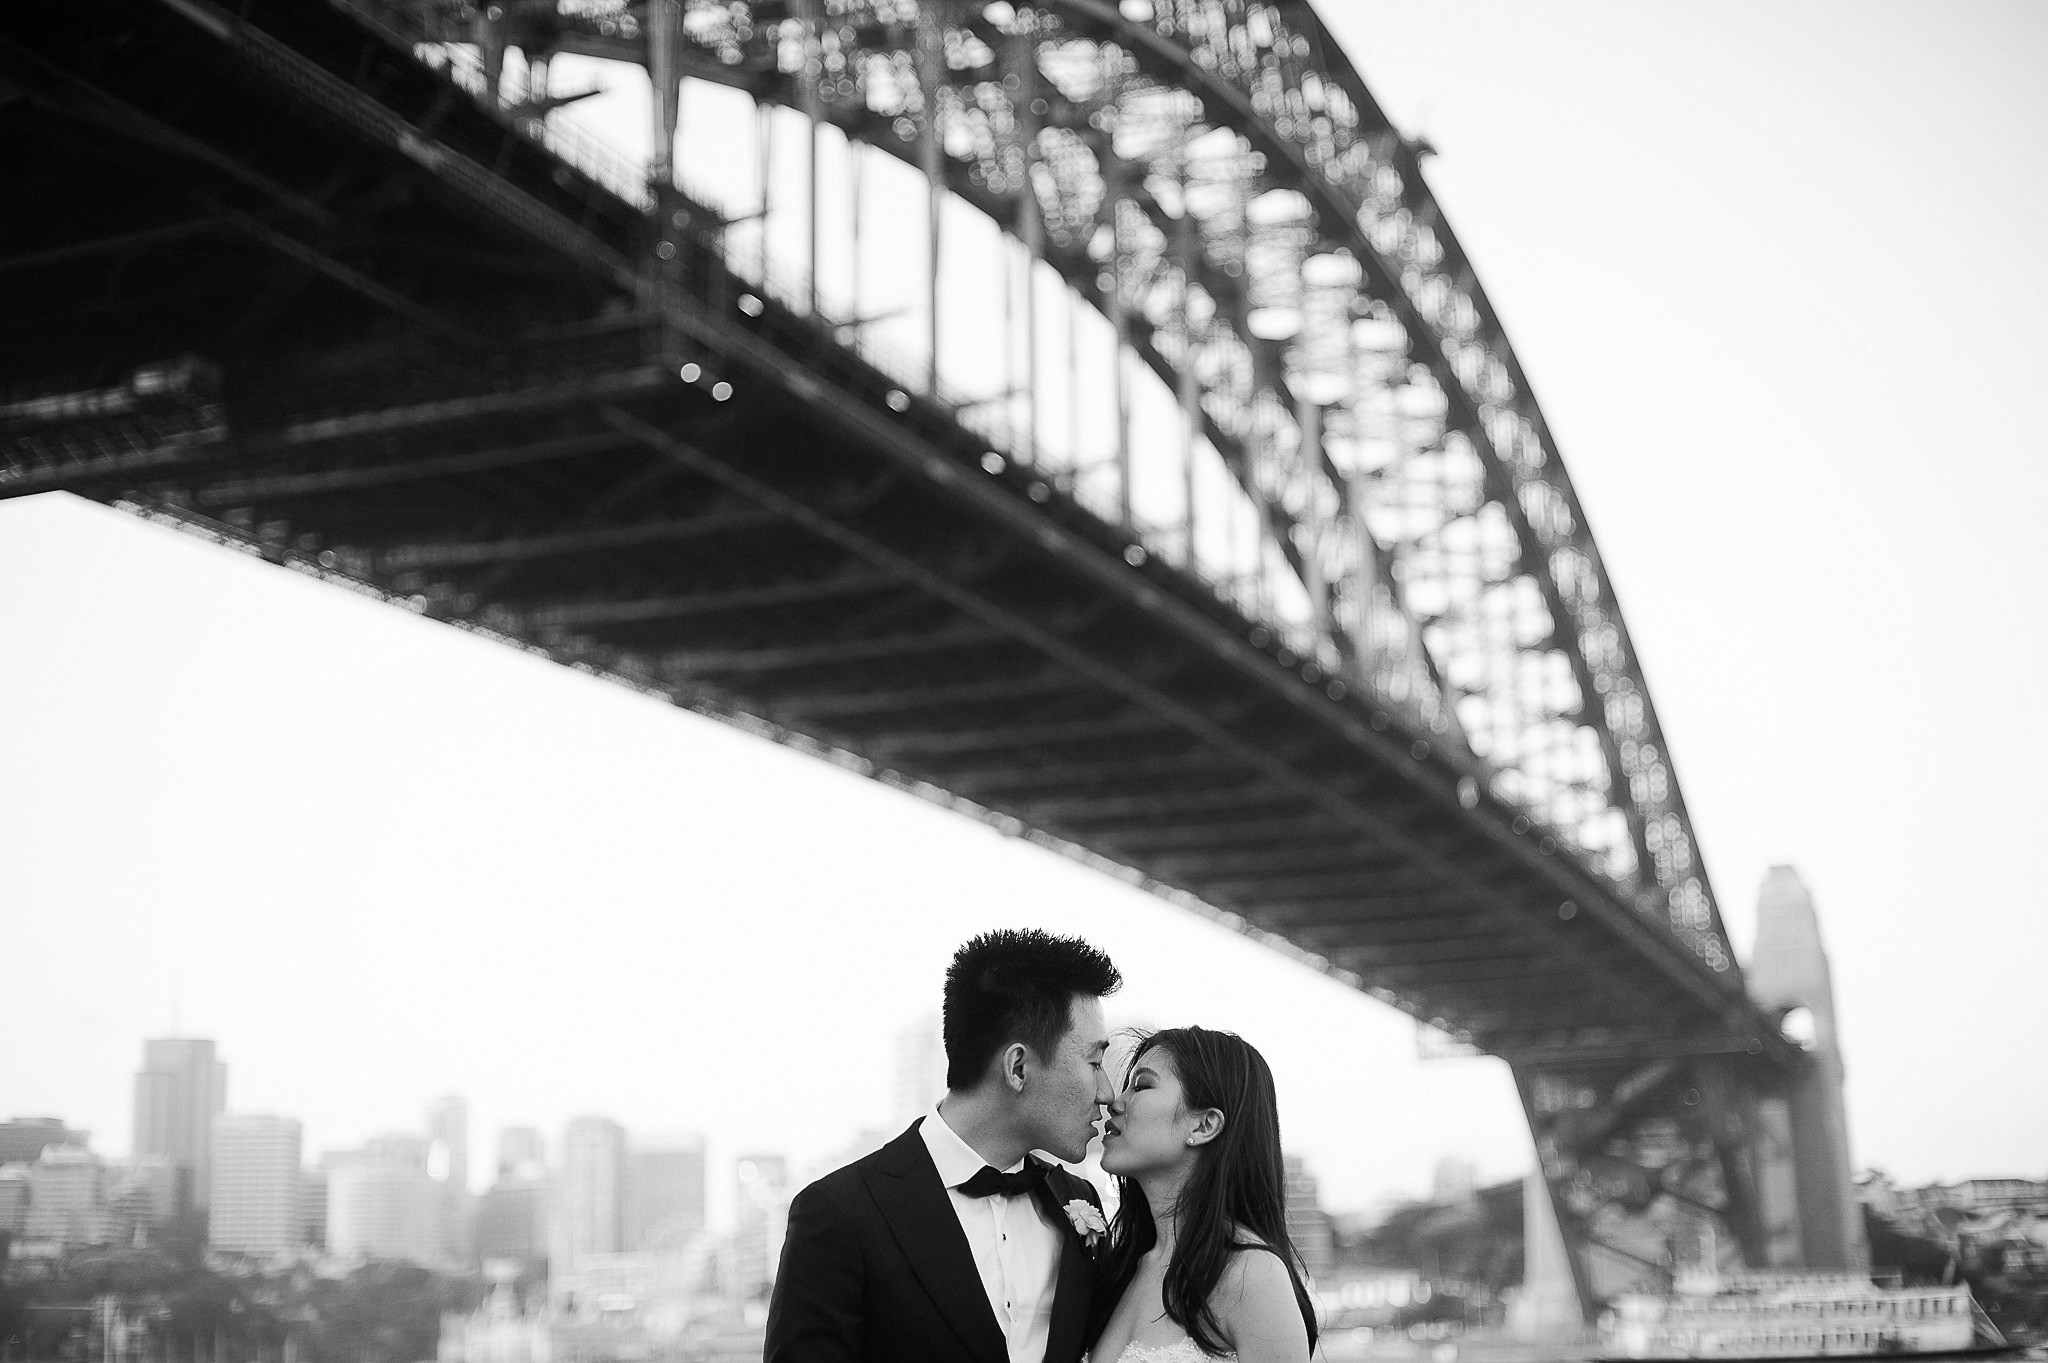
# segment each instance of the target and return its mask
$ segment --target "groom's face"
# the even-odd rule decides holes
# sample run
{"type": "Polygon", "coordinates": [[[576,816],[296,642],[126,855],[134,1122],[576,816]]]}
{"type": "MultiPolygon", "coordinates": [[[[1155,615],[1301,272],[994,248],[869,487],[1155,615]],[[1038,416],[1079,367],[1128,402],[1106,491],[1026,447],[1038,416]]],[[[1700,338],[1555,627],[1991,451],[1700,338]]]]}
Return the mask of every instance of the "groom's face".
{"type": "Polygon", "coordinates": [[[1071,1000],[1068,1029],[1049,1057],[1041,1057],[1028,1096],[1032,1145],[1070,1163],[1083,1160],[1104,1106],[1114,1094],[1103,1066],[1108,1040],[1101,1001],[1090,995],[1071,1000]]]}

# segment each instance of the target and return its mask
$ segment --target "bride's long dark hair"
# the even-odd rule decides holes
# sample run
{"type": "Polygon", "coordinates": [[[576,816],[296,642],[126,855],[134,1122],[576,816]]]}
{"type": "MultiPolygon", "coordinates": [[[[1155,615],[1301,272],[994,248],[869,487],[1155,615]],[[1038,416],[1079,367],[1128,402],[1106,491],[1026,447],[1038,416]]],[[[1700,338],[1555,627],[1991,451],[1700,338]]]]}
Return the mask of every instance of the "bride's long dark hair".
{"type": "MultiPolygon", "coordinates": [[[[1229,1350],[1210,1301],[1232,1254],[1249,1249],[1248,1235],[1272,1249],[1285,1264],[1313,1351],[1317,1336],[1314,1310],[1286,1224],[1286,1184],[1274,1082],[1269,1067],[1255,1048],[1233,1033],[1188,1026],[1141,1035],[1128,1065],[1132,1071],[1154,1050],[1170,1056],[1188,1109],[1216,1108],[1224,1114],[1223,1128],[1214,1139],[1196,1149],[1196,1163],[1177,1198],[1175,1244],[1161,1292],[1166,1312],[1205,1353],[1222,1354],[1229,1350]]],[[[1135,1276],[1140,1258],[1158,1242],[1156,1222],[1144,1192],[1134,1179],[1120,1178],[1120,1206],[1109,1236],[1102,1266],[1108,1290],[1097,1297],[1113,1304],[1135,1276]]]]}

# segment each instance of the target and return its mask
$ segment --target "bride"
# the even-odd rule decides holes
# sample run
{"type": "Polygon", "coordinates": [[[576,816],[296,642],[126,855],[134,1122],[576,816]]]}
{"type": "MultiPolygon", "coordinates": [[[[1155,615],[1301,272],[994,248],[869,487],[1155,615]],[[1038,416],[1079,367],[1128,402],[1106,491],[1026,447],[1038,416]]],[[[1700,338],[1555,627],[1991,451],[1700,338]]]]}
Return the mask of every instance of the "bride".
{"type": "Polygon", "coordinates": [[[1306,1363],[1316,1340],[1314,1313],[1285,1224],[1285,1183],[1273,1078],[1260,1053],[1234,1034],[1187,1026],[1141,1037],[1122,1090],[1110,1104],[1103,1137],[1102,1168],[1120,1178],[1121,1203],[1102,1258],[1101,1300],[1114,1302],[1086,1363],[1199,1363],[1216,1359],[1252,1363],[1306,1363]]]}

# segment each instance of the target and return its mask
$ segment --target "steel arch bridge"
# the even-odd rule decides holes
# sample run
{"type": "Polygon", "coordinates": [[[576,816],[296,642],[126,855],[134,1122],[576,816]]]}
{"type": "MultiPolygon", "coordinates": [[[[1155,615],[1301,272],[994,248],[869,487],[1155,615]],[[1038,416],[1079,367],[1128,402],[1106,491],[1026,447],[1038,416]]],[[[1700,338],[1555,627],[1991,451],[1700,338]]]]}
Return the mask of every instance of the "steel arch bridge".
{"type": "Polygon", "coordinates": [[[1513,1064],[1587,1303],[1697,1221],[1762,1264],[1777,1214],[1758,1113],[1803,1061],[1744,991],[1614,592],[1527,378],[1417,162],[1318,18],[1300,0],[1050,0],[1032,5],[921,0],[274,0],[81,3],[8,20],[0,45],[0,131],[27,154],[0,252],[17,323],[0,342],[0,496],[66,489],[121,505],[717,714],[1046,843],[1229,922],[1513,1064]],[[562,52],[642,62],[654,76],[653,165],[623,163],[566,124],[545,63],[562,52]],[[713,136],[758,137],[757,203],[718,203],[670,159],[685,87],[721,86],[770,111],[713,136]],[[879,245],[863,236],[868,166],[917,188],[879,245]],[[965,259],[995,302],[964,324],[947,313],[965,259]],[[802,130],[793,199],[766,163],[790,119],[802,130]],[[891,288],[913,341],[904,355],[881,346],[891,288]]]}

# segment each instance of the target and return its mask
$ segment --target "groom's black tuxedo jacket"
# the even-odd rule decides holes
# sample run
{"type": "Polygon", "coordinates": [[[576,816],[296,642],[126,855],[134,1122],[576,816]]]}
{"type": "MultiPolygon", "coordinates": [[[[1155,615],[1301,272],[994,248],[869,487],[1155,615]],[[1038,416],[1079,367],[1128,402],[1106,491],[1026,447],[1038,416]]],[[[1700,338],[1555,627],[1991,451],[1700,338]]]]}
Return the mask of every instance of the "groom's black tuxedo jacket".
{"type": "MultiPolygon", "coordinates": [[[[1006,1340],[987,1299],[964,1232],[915,1123],[882,1149],[811,1183],[793,1200],[768,1318],[765,1363],[1007,1363],[1006,1340]]],[[[1045,1363],[1077,1363],[1084,1345],[1094,1267],[1091,1254],[1061,1208],[1075,1198],[1100,1206],[1093,1184],[1053,1166],[1037,1196],[1063,1237],[1045,1363]]]]}

